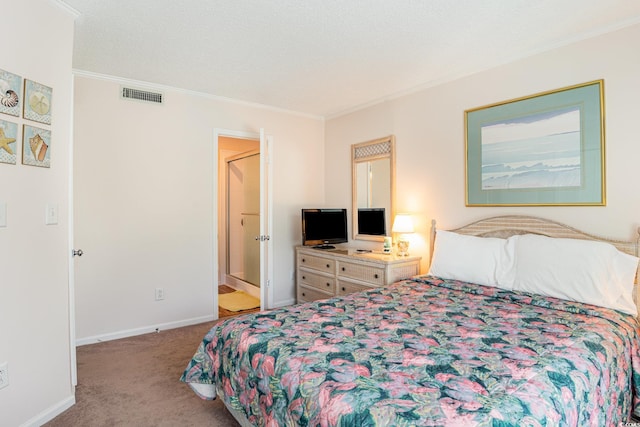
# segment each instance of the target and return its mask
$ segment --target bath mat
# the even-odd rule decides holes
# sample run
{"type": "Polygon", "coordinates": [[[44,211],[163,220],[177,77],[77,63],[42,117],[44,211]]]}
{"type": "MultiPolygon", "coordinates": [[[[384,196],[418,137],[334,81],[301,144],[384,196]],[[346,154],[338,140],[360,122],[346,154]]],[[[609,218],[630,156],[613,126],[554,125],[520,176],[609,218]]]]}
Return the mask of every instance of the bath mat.
{"type": "Polygon", "coordinates": [[[218,302],[219,306],[227,310],[236,312],[260,307],[260,300],[242,291],[236,291],[218,295],[218,302]]]}

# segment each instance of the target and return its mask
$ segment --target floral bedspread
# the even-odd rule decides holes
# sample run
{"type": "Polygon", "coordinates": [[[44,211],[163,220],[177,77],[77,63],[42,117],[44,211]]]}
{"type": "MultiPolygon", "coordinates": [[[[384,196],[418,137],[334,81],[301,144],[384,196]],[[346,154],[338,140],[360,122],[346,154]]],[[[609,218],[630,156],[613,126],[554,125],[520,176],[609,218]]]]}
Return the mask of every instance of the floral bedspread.
{"type": "Polygon", "coordinates": [[[608,309],[424,276],[379,289],[233,318],[215,325],[204,339],[182,377],[202,397],[201,387],[222,390],[222,399],[256,426],[618,426],[628,420],[633,411],[640,415],[640,354],[638,346],[638,323],[634,317],[608,309]]]}

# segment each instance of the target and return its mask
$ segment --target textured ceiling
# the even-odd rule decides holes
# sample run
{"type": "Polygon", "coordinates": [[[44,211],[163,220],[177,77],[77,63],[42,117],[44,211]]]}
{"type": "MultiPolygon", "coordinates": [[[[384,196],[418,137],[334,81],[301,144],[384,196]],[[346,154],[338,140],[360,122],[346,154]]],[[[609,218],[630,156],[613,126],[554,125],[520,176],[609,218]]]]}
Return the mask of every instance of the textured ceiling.
{"type": "Polygon", "coordinates": [[[420,88],[432,85],[578,40],[640,22],[640,1],[631,0],[249,0],[55,0],[77,10],[73,66],[77,70],[178,88],[320,116],[330,116],[420,88]]]}

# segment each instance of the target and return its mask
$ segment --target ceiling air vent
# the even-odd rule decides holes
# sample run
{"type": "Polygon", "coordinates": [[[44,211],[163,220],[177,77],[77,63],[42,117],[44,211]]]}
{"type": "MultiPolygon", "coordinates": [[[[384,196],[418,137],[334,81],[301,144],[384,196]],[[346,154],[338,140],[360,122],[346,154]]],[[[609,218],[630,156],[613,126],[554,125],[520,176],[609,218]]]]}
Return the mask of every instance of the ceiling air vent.
{"type": "Polygon", "coordinates": [[[125,87],[121,87],[121,97],[125,99],[131,99],[146,102],[161,104],[163,103],[163,94],[161,93],[146,91],[138,89],[131,88],[125,87]]]}

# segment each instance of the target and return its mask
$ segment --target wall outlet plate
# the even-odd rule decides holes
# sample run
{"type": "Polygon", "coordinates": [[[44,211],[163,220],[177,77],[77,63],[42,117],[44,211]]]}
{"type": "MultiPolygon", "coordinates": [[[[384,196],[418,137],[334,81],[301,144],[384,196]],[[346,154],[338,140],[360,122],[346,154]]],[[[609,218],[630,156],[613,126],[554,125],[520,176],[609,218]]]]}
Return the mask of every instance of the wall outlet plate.
{"type": "Polygon", "coordinates": [[[8,366],[8,362],[3,362],[5,363],[0,364],[0,389],[1,389],[8,386],[9,385],[8,366]]]}
{"type": "Polygon", "coordinates": [[[58,224],[58,205],[56,204],[48,204],[46,205],[45,216],[45,225],[54,225],[58,224]]]}
{"type": "Polygon", "coordinates": [[[165,297],[164,290],[163,288],[156,288],[155,291],[155,300],[157,301],[164,300],[165,297]]]}
{"type": "Polygon", "coordinates": [[[7,227],[7,206],[5,202],[0,201],[0,227],[7,227]]]}

